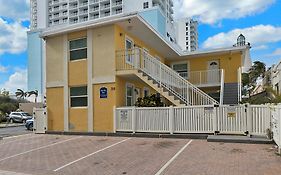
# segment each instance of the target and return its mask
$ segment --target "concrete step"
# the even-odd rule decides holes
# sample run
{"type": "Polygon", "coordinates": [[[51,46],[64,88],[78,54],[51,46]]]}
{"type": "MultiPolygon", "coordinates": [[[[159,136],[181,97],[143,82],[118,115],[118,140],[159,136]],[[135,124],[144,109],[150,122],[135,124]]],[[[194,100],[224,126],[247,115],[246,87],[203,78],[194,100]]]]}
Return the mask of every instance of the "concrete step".
{"type": "Polygon", "coordinates": [[[207,137],[207,141],[210,142],[216,142],[233,143],[240,143],[257,144],[271,144],[274,142],[271,140],[264,136],[265,137],[256,137],[252,136],[250,137],[246,136],[228,135],[210,135],[207,137]]]}

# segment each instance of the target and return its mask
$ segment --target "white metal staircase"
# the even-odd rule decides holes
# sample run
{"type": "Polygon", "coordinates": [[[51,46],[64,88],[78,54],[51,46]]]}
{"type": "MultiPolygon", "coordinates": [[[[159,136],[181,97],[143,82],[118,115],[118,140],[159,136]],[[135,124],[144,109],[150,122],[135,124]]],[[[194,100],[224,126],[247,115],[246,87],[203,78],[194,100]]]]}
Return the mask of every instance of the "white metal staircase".
{"type": "Polygon", "coordinates": [[[117,71],[130,70],[137,76],[163,96],[177,106],[184,105],[207,105],[218,104],[218,102],[207,94],[188,81],[182,77],[175,71],[152,56],[146,52],[139,48],[135,48],[131,50],[127,50],[117,51],[117,56],[116,65],[117,71]]]}

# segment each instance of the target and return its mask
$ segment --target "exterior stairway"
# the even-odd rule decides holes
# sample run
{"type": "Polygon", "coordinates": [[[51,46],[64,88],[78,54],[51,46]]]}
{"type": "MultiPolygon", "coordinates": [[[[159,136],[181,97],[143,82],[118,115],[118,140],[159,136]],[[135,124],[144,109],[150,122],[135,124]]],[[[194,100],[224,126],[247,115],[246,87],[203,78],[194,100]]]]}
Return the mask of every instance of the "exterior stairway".
{"type": "Polygon", "coordinates": [[[136,48],[132,50],[118,51],[117,54],[117,59],[116,61],[117,71],[121,71],[128,70],[133,73],[139,78],[155,90],[172,103],[177,106],[186,105],[209,105],[218,104],[218,102],[207,94],[192,84],[182,77],[176,72],[169,67],[150,55],[139,48],[136,48]]]}

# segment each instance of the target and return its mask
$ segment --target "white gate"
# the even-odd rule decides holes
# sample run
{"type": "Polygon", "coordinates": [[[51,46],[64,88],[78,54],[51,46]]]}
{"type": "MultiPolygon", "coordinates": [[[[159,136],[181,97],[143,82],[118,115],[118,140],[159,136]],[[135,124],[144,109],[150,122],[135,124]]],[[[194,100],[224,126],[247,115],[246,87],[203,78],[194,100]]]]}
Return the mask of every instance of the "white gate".
{"type": "Polygon", "coordinates": [[[238,134],[242,134],[246,133],[247,129],[247,113],[245,105],[240,105],[234,106],[224,105],[217,108],[217,113],[216,117],[217,121],[216,120],[217,127],[217,131],[219,131],[221,133],[238,134]]]}
{"type": "Polygon", "coordinates": [[[33,126],[34,132],[39,134],[39,133],[41,134],[46,132],[47,130],[47,117],[46,108],[34,108],[33,111],[33,115],[34,121],[33,126]]]}
{"type": "Polygon", "coordinates": [[[266,135],[270,129],[271,116],[269,106],[263,105],[235,105],[237,106],[224,105],[220,106],[208,105],[202,106],[169,107],[139,108],[134,107],[118,108],[115,111],[115,115],[114,119],[115,123],[115,131],[136,132],[141,132],[174,133],[214,133],[235,134],[266,135]]]}

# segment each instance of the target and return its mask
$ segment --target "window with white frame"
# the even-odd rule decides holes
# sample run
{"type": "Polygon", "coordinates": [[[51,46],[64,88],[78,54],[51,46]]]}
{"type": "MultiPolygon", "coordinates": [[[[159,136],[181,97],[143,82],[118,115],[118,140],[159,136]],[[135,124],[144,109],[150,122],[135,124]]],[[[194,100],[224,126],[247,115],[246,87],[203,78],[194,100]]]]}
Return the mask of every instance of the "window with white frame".
{"type": "Polygon", "coordinates": [[[87,107],[88,103],[88,97],[87,90],[87,86],[83,86],[79,87],[71,87],[70,90],[70,106],[73,107],[87,107]]]}
{"type": "Polygon", "coordinates": [[[181,75],[183,78],[188,79],[188,63],[186,62],[182,63],[176,63],[172,64],[172,69],[181,75]]]}
{"type": "Polygon", "coordinates": [[[149,8],[149,2],[144,2],[143,5],[143,9],[145,9],[149,8]]]}
{"type": "Polygon", "coordinates": [[[72,61],[82,59],[86,59],[87,57],[87,38],[83,38],[81,39],[73,40],[69,41],[70,57],[70,61],[72,61]]]}
{"type": "Polygon", "coordinates": [[[133,95],[134,97],[134,86],[131,84],[127,84],[126,87],[126,106],[132,106],[134,105],[133,101],[134,99],[133,95]]]}

